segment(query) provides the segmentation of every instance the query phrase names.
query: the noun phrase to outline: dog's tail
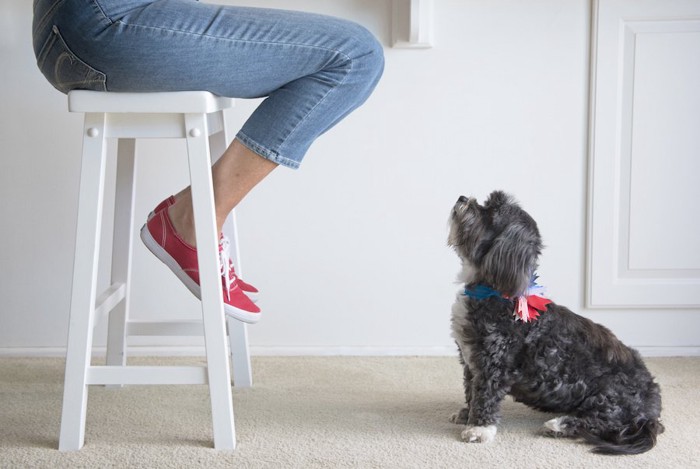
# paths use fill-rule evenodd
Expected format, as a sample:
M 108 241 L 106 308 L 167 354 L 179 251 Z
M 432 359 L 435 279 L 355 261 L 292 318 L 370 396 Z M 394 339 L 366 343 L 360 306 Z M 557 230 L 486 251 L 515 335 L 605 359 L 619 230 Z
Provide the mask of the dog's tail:
M 618 455 L 626 455 L 643 453 L 653 448 L 656 442 L 657 435 L 664 431 L 664 426 L 656 419 L 644 419 L 633 423 L 621 429 L 611 430 L 595 435 L 584 430 L 580 435 L 588 442 L 595 445 L 592 451 L 599 454 Z

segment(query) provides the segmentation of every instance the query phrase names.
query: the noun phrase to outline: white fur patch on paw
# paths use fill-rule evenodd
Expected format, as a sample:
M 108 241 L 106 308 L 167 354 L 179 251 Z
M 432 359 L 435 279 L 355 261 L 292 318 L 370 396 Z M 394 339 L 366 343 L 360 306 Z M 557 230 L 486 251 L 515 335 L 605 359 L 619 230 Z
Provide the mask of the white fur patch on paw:
M 497 430 L 496 425 L 490 425 L 485 427 L 473 426 L 466 427 L 464 431 L 460 434 L 463 440 L 469 442 L 487 443 L 494 440 Z
M 565 417 L 558 417 L 545 422 L 544 425 L 545 429 L 551 432 L 559 434 L 564 432 L 566 425 L 562 423 Z

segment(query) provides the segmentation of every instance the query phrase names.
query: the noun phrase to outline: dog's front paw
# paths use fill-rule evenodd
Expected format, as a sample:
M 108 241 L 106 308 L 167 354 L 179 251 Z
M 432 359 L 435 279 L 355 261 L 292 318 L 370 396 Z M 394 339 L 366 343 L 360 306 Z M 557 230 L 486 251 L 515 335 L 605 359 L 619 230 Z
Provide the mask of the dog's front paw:
M 497 430 L 496 425 L 490 425 L 485 427 L 473 426 L 469 426 L 465 428 L 461 434 L 462 439 L 468 442 L 487 443 L 493 441 L 495 437 Z
M 449 421 L 456 424 L 466 424 L 468 420 L 469 408 L 467 407 L 463 407 L 459 412 L 455 413 L 450 416 Z

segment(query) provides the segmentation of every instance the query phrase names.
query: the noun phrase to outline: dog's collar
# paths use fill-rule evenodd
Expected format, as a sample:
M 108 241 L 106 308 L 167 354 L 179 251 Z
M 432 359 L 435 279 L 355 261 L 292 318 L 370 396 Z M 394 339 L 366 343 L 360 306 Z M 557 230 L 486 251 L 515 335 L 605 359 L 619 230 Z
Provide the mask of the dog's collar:
M 482 284 L 474 284 L 465 286 L 464 295 L 478 300 L 483 300 L 492 297 L 494 297 L 506 300 L 508 298 L 503 295 L 498 291 L 486 285 Z
M 537 276 L 535 275 L 532 279 L 530 286 L 524 295 L 515 298 L 511 298 L 492 288 L 483 284 L 466 285 L 463 295 L 479 300 L 483 300 L 494 297 L 509 301 L 513 300 L 515 304 L 514 317 L 524 322 L 528 322 L 536 320 L 542 312 L 547 311 L 547 305 L 552 302 L 544 296 L 544 288 L 536 283 Z

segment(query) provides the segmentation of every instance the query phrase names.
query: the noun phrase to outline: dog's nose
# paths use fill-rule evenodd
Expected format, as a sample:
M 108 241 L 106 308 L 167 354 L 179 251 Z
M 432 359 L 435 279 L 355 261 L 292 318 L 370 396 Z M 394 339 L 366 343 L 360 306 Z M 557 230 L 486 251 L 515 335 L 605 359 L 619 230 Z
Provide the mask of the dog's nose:
M 468 198 L 462 195 L 462 196 L 459 197 L 458 202 L 461 203 L 466 203 L 470 200 Z

